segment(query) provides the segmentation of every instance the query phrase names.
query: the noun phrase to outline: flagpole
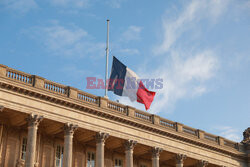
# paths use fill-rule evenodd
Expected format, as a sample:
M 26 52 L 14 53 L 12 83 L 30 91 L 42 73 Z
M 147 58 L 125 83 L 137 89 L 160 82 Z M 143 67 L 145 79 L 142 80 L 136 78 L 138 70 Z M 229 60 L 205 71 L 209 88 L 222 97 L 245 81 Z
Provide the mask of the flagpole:
M 107 20 L 107 34 L 106 49 L 106 66 L 105 81 L 105 96 L 104 97 L 108 98 L 107 92 L 108 90 L 107 84 L 108 74 L 108 64 L 109 50 L 109 20 Z

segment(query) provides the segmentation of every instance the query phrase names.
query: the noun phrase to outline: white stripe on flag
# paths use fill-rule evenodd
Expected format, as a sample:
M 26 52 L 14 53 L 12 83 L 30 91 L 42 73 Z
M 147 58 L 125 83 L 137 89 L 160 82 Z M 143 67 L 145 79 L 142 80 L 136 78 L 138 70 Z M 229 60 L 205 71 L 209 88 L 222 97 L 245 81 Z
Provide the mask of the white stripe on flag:
M 127 96 L 132 101 L 136 101 L 137 99 L 137 91 L 139 86 L 137 80 L 138 82 L 139 78 L 136 74 L 136 73 L 131 70 L 132 69 L 126 68 L 126 74 L 124 79 L 125 81 L 123 89 L 122 96 Z

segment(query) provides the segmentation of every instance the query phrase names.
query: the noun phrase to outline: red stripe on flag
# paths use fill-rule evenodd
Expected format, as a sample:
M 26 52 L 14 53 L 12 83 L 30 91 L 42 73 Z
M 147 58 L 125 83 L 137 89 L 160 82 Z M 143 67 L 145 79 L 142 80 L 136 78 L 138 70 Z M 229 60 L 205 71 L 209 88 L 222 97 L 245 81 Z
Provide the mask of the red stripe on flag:
M 144 104 L 147 111 L 149 109 L 152 102 L 154 98 L 156 92 L 149 91 L 143 84 L 142 81 L 140 81 L 138 90 L 137 91 L 137 102 Z

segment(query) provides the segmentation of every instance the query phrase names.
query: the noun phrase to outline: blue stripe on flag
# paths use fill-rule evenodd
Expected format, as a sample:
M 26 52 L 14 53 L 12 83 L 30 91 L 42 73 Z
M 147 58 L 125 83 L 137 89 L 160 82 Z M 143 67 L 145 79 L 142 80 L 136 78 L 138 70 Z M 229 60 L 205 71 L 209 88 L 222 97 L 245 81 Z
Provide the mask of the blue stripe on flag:
M 122 63 L 115 57 L 113 55 L 113 62 L 111 72 L 109 83 L 109 87 L 108 89 L 109 91 L 113 91 L 116 95 L 122 96 L 123 89 L 125 80 L 124 80 L 126 75 L 127 67 Z M 120 80 L 117 80 L 118 79 Z

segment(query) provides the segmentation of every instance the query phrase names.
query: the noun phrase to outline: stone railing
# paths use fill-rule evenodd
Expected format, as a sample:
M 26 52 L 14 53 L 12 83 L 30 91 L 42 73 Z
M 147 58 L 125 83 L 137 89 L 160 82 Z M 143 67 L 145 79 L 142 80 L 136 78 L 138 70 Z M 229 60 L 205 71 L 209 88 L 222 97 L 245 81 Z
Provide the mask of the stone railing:
M 152 115 L 148 113 L 138 110 L 136 110 L 135 113 L 135 117 L 149 122 L 152 122 Z
M 175 126 L 175 122 L 172 121 L 164 118 L 160 118 L 160 125 L 171 128 L 175 129 L 176 127 Z
M 108 100 L 107 107 L 111 109 L 119 112 L 125 114 L 127 114 L 126 110 L 126 106 L 119 103 L 118 102 L 109 101 Z
M 237 146 L 238 148 L 238 143 L 235 142 L 227 139 L 224 139 L 224 145 L 229 147 L 238 149 Z
M 190 137 L 192 136 L 198 139 L 205 141 L 209 141 L 216 144 L 220 145 L 224 147 L 228 147 L 238 149 L 238 143 L 225 139 L 222 137 L 211 134 L 198 129 L 195 129 L 177 122 L 174 122 L 169 120 L 150 113 L 138 110 L 130 106 L 126 106 L 117 102 L 112 101 L 107 99 L 103 97 L 96 96 L 72 87 L 66 86 L 43 78 L 35 75 L 31 75 L 8 67 L 0 64 L 0 78 L 4 78 L 12 80 L 30 86 L 62 96 L 68 98 L 76 100 L 80 102 L 101 107 L 115 112 L 124 114 L 125 117 L 129 117 L 143 121 L 146 123 L 153 124 L 160 127 L 173 130 L 179 133 L 185 134 Z
M 193 136 L 197 136 L 197 130 L 188 126 L 184 125 L 183 128 L 183 132 Z
M 213 142 L 218 142 L 218 139 L 217 141 L 218 137 L 218 136 L 208 133 L 205 133 L 204 136 L 205 139 Z
M 30 84 L 31 85 L 33 81 L 32 75 L 30 75 L 26 73 L 12 69 L 8 68 L 7 70 L 6 68 L 6 77 L 17 81 L 22 82 L 26 84 Z
M 77 98 L 83 101 L 96 104 L 98 103 L 98 96 L 95 96 L 91 94 L 87 93 L 86 92 L 77 90 Z
M 67 86 L 62 85 L 48 80 L 44 80 L 44 88 L 52 92 L 59 94 L 66 95 L 68 90 L 67 87 Z

